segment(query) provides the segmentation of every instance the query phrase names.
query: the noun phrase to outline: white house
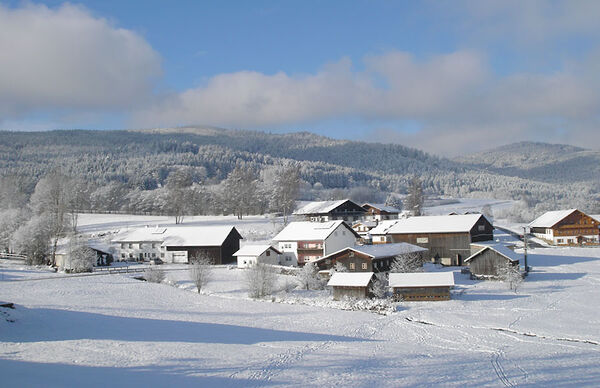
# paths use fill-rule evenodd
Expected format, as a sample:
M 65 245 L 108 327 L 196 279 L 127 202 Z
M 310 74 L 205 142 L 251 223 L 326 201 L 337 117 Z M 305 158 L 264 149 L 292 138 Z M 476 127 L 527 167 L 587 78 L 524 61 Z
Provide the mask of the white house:
M 118 254 L 116 255 L 115 260 L 122 261 L 148 261 L 153 259 L 160 258 L 161 250 L 161 245 L 165 238 L 165 233 L 168 228 L 160 227 L 146 227 L 120 233 L 111 241 L 117 245 Z
M 276 265 L 280 263 L 281 252 L 270 245 L 245 245 L 233 255 L 237 257 L 237 264 L 238 268 L 247 268 L 258 263 Z
M 357 239 L 361 237 L 347 224 L 341 220 L 326 222 L 313 222 L 303 221 L 290 223 L 278 234 L 274 237 L 273 241 L 277 243 L 279 249 L 282 253 L 281 264 L 291 266 L 300 265 L 300 266 L 346 247 L 355 245 Z

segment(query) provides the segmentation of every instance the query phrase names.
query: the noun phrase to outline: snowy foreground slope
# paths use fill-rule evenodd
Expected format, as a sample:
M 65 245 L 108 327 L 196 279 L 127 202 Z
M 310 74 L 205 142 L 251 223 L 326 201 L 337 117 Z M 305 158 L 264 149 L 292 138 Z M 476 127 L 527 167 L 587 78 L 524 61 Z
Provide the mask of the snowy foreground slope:
M 13 281 L 22 274 L 18 266 L 3 264 L 0 270 L 0 299 L 17 303 L 16 310 L 1 309 L 0 330 L 0 372 L 3 386 L 186 386 L 278 386 L 289 385 L 324 386 L 391 386 L 454 385 L 458 386 L 547 385 L 597 386 L 600 381 L 600 315 L 597 310 L 600 280 L 600 261 L 597 249 L 537 249 L 529 258 L 535 270 L 516 295 L 496 282 L 473 282 L 458 273 L 452 301 L 444 302 L 415 302 L 402 304 L 398 312 L 386 316 L 370 313 L 245 299 L 239 270 L 220 269 L 206 296 L 170 285 L 142 282 L 123 275 L 109 275 L 22 281 Z

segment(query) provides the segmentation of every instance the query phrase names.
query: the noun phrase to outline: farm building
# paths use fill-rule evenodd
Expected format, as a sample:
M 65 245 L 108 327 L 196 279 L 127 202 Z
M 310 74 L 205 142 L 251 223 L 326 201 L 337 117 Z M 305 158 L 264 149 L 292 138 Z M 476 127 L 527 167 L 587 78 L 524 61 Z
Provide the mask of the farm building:
M 383 204 L 376 204 L 366 203 L 362 206 L 365 211 L 365 216 L 364 216 L 366 220 L 375 221 L 389 220 L 398 219 L 401 211 L 394 207 Z
M 582 212 L 576 209 L 567 209 L 569 210 L 551 211 L 545 213 L 529 224 L 531 234 L 553 245 L 599 245 L 599 227 L 600 223 L 596 218 L 589 216 Z
M 493 226 L 486 217 L 480 214 L 470 214 L 466 215 L 422 216 L 383 222 L 371 231 L 373 244 L 405 242 L 427 248 L 431 259 L 444 265 L 463 265 L 463 260 L 471 255 L 470 244 L 474 242 L 493 240 Z
M 113 261 L 113 257 L 112 250 L 101 241 L 93 240 L 81 240 L 80 244 L 85 247 L 89 248 L 95 259 L 94 258 L 93 266 L 109 266 Z M 55 264 L 57 268 L 68 271 L 73 269 L 70 254 L 71 249 L 76 248 L 75 246 L 70 246 L 70 242 L 67 238 L 59 239 L 55 256 Z
M 393 292 L 393 295 L 396 300 L 415 301 L 425 301 L 450 300 L 450 290 L 454 285 L 454 277 L 452 272 L 421 272 L 419 273 L 390 273 L 389 278 L 389 285 Z
M 327 285 L 333 288 L 333 300 L 340 300 L 346 297 L 347 298 L 363 299 L 369 297 L 370 293 L 369 290 L 373 276 L 373 272 L 362 272 L 358 273 L 344 272 L 336 272 L 332 276 Z
M 130 232 L 126 232 L 113 239 L 113 243 L 117 244 L 120 250 L 120 260 L 128 260 L 147 261 L 158 258 L 169 263 L 189 263 L 195 257 L 206 256 L 212 260 L 214 264 L 225 264 L 234 262 L 233 253 L 239 250 L 239 240 L 243 238 L 235 227 L 229 226 L 201 227 L 181 227 L 173 227 L 141 228 Z
M 310 202 L 294 212 L 293 214 L 298 217 L 315 222 L 324 222 L 338 220 L 342 220 L 351 223 L 362 219 L 366 211 L 361 206 L 350 200 L 346 199 L 347 200 L 329 201 L 324 201 Z
M 384 272 L 389 271 L 391 263 L 397 258 L 402 259 L 402 256 L 411 255 L 423 255 L 426 251 L 426 249 L 407 243 L 396 243 L 392 244 L 366 245 L 359 245 L 351 247 L 347 247 L 323 257 L 315 262 L 320 270 L 330 269 L 340 262 L 350 272 Z
M 281 252 L 270 245 L 261 245 L 245 245 L 233 254 L 237 259 L 237 264 L 238 268 L 247 268 L 258 263 L 276 265 L 280 264 Z
M 354 223 L 353 223 L 352 227 L 362 238 L 366 240 L 370 240 L 370 233 L 369 235 L 370 230 L 374 228 L 378 225 L 378 221 L 372 221 L 366 220 L 368 221 L 358 221 Z
M 282 265 L 300 266 L 346 247 L 355 245 L 357 239 L 361 237 L 347 224 L 343 221 L 320 222 L 313 222 L 303 221 L 290 223 L 278 234 L 274 237 L 273 241 L 277 243 L 278 249 L 282 254 L 281 261 Z
M 505 245 L 498 243 L 475 243 L 471 245 L 473 254 L 465 260 L 465 264 L 469 264 L 469 269 L 473 277 L 478 278 L 498 278 L 507 265 L 518 266 L 522 256 L 516 253 Z

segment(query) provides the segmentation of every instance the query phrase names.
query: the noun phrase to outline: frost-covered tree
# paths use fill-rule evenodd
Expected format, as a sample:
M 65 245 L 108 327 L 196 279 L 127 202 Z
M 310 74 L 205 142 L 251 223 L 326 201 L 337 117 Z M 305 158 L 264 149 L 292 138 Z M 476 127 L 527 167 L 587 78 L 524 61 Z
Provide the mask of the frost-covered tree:
M 241 220 L 244 214 L 249 214 L 255 205 L 256 199 L 258 178 L 252 168 L 242 165 L 238 165 L 227 177 L 223 183 L 222 192 L 222 201 L 224 208 L 236 215 Z
M 166 273 L 163 269 L 159 268 L 150 268 L 146 270 L 145 270 L 143 275 L 144 279 L 148 282 L 157 283 L 162 283 L 166 277 Z
M 322 282 L 318 275 L 319 269 L 315 263 L 306 263 L 296 275 L 299 286 L 303 289 L 309 290 L 310 289 L 318 289 L 322 288 Z
M 178 224 L 182 223 L 185 215 L 192 207 L 193 194 L 191 189 L 192 183 L 192 177 L 190 169 L 177 169 L 170 173 L 168 177 L 166 186 L 167 190 L 166 207 L 164 209 L 168 215 L 175 217 L 175 223 Z
M 330 268 L 329 272 L 330 276 L 334 276 L 332 275 L 336 272 L 348 272 L 347 268 L 345 267 L 343 263 L 336 261 L 335 265 Z
M 248 293 L 251 298 L 261 298 L 272 294 L 277 278 L 272 266 L 261 263 L 257 263 L 251 266 L 246 272 L 245 277 L 246 283 L 248 287 Z
M 296 200 L 299 194 L 300 180 L 300 167 L 296 164 L 291 164 L 278 167 L 275 172 L 270 193 L 269 201 L 270 207 L 273 211 L 281 212 L 284 218 L 284 224 L 287 224 L 288 217 L 294 209 Z
M 518 265 L 512 265 L 507 259 L 499 266 L 498 271 L 499 279 L 507 284 L 510 290 L 512 290 L 516 293 L 523 281 L 523 277 Z
M 492 207 L 488 204 L 487 204 L 482 207 L 481 212 L 490 222 L 491 223 L 493 224 L 494 219 L 494 215 L 492 209 Z
M 82 272 L 91 272 L 97 259 L 95 251 L 88 247 L 84 239 L 72 235 L 69 239 L 66 259 L 64 261 L 62 270 L 69 272 L 79 273 Z
M 416 252 L 407 253 L 396 256 L 394 260 L 390 266 L 390 272 L 397 273 L 404 273 L 419 272 L 423 271 L 423 267 L 424 261 L 421 254 Z
M 16 251 L 26 256 L 26 264 L 31 265 L 47 264 L 50 251 L 50 244 L 52 236 L 51 231 L 53 222 L 48 213 L 43 213 L 38 215 L 35 215 L 24 224 L 17 229 L 13 235 L 13 239 Z
M 418 216 L 422 215 L 422 209 L 424 202 L 423 184 L 420 178 L 414 175 L 411 180 L 408 188 L 408 192 L 404 202 L 404 208 L 412 213 L 413 216 Z
M 372 283 L 370 292 L 377 298 L 384 298 L 387 294 L 388 288 L 388 282 L 387 273 L 381 272 L 374 275 L 375 279 Z
M 204 254 L 199 254 L 194 256 L 190 260 L 191 263 L 189 272 L 190 276 L 192 282 L 196 285 L 198 293 L 200 293 L 205 286 L 211 281 L 213 274 L 212 259 Z
M 13 208 L 9 209 L 0 210 L 0 251 L 4 251 L 8 252 L 11 245 L 12 237 L 16 231 L 26 220 L 25 210 L 20 209 L 16 209 Z

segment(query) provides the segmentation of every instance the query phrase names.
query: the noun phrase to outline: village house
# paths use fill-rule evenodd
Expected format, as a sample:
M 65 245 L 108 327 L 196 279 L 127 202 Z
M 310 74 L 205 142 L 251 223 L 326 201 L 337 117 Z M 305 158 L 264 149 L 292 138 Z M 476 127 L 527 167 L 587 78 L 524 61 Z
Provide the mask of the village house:
M 376 221 L 368 220 L 364 220 L 362 221 L 358 221 L 353 224 L 352 227 L 362 238 L 365 241 L 370 241 L 371 239 L 370 233 L 369 233 L 371 229 L 375 228 L 378 224 L 378 222 Z
M 364 299 L 370 296 L 370 288 L 373 277 L 373 272 L 362 272 L 358 273 L 342 272 L 336 272 L 332 276 L 327 285 L 333 289 L 333 300 L 340 300 L 344 298 Z
M 302 266 L 308 262 L 314 261 L 324 256 L 349 246 L 354 246 L 357 239 L 361 237 L 349 226 L 344 221 L 338 220 L 339 221 L 321 222 L 311 222 L 305 221 L 293 222 L 289 224 L 278 234 L 274 237 L 273 241 L 277 243 L 278 250 L 282 252 L 281 261 L 281 265 L 294 266 Z
M 567 209 L 569 210 L 550 211 L 545 213 L 529 224 L 531 234 L 553 245 L 599 245 L 599 228 L 600 222 L 596 219 L 576 209 Z
M 450 289 L 455 285 L 453 272 L 420 272 L 418 273 L 390 273 L 389 278 L 389 285 L 392 290 L 394 299 L 408 301 L 429 301 L 450 300 Z
M 384 272 L 389 271 L 391 263 L 395 260 L 412 255 L 418 255 L 420 258 L 427 250 L 418 246 L 406 243 L 395 243 L 393 244 L 365 245 L 360 245 L 344 248 L 338 251 L 325 256 L 315 261 L 320 270 L 325 270 L 333 267 L 338 263 L 342 264 L 349 272 Z
M 365 220 L 376 221 L 391 220 L 398 219 L 401 211 L 395 207 L 383 204 L 376 204 L 366 203 L 362 206 L 365 211 Z
M 239 241 L 243 238 L 234 226 L 205 226 L 199 227 L 193 226 L 178 226 L 174 227 L 141 228 L 130 232 L 124 233 L 113 240 L 120 250 L 120 259 L 125 260 L 149 261 L 159 258 L 163 261 L 169 263 L 191 263 L 195 258 L 206 257 L 214 264 L 226 264 L 235 262 L 234 253 L 239 250 Z
M 316 222 L 324 222 L 336 220 L 341 220 L 346 221 L 350 224 L 355 221 L 361 220 L 365 214 L 365 210 L 361 206 L 350 200 L 346 199 L 346 200 L 310 202 L 294 212 L 293 215 L 306 220 Z
M 504 244 L 492 242 L 493 243 L 475 243 L 471 244 L 472 255 L 463 261 L 469 266 L 472 277 L 482 279 L 490 278 L 495 279 L 501 276 L 507 265 L 518 266 L 522 255 L 516 253 Z
M 486 217 L 480 214 L 469 214 L 467 215 L 421 216 L 393 221 L 385 221 L 370 231 L 374 244 L 405 242 L 428 249 L 428 254 L 433 261 L 446 265 L 454 265 L 459 266 L 463 265 L 463 260 L 471 255 L 470 244 L 479 241 L 488 241 L 493 239 L 493 226 Z
M 270 245 L 245 245 L 233 254 L 237 259 L 237 264 L 238 268 L 248 268 L 257 264 L 265 264 L 276 265 L 280 264 L 281 252 Z

